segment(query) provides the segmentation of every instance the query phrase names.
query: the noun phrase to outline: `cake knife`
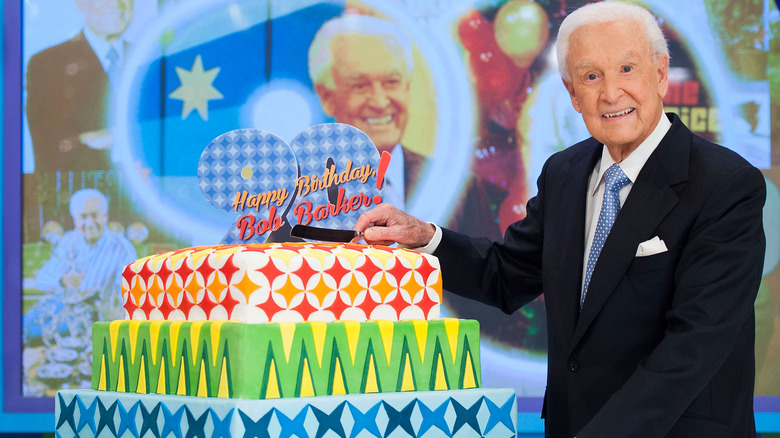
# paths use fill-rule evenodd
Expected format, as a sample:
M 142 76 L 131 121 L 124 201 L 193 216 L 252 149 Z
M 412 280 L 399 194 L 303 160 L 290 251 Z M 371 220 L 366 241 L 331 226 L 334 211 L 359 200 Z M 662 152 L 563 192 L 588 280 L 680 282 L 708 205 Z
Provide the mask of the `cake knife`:
M 332 229 L 302 225 L 295 225 L 289 234 L 293 237 L 323 241 L 338 242 L 350 242 L 355 238 L 360 236 L 364 233 L 352 230 Z

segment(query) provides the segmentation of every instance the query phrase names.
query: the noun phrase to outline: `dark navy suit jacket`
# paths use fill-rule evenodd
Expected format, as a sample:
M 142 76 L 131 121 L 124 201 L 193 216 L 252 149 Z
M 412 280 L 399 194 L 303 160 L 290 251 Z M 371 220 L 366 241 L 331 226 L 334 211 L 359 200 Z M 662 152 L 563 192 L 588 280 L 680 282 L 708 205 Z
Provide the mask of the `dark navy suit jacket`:
M 601 154 L 601 144 L 591 138 L 550 157 L 538 180 L 538 194 L 528 202 L 526 218 L 508 227 L 503 244 L 446 231 L 435 254 L 441 260 L 444 288 L 512 312 L 543 292 L 548 312 L 548 380 L 543 413 L 547 437 L 633 437 L 728 438 L 756 436 L 753 415 L 754 347 L 754 301 L 761 278 L 765 244 L 761 215 L 766 193 L 763 174 L 735 153 L 693 135 L 675 115 L 670 115 L 673 125 L 640 172 L 612 228 L 593 273 L 584 307 L 579 311 L 585 239 L 586 194 L 589 177 Z M 664 241 L 668 251 L 645 257 L 635 257 L 638 245 L 656 236 Z

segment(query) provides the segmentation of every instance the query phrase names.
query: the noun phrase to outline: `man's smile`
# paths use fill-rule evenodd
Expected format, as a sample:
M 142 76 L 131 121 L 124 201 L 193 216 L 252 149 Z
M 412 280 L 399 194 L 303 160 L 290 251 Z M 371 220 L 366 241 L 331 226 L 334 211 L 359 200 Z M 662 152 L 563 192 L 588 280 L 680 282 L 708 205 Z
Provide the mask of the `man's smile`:
M 626 115 L 635 111 L 635 108 L 631 107 L 623 110 L 611 113 L 607 113 L 602 115 L 602 118 L 607 118 L 607 119 Z
M 390 123 L 393 121 L 394 117 L 392 114 L 383 117 L 373 118 L 364 118 L 364 121 L 370 125 L 382 125 Z

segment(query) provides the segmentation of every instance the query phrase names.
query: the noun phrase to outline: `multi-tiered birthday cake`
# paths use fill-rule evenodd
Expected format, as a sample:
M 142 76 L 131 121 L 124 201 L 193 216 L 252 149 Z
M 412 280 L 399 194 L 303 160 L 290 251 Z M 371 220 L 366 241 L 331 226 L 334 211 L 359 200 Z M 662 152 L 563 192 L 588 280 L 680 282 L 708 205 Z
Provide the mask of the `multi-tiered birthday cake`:
M 479 330 L 476 320 L 438 319 L 442 293 L 438 260 L 434 256 L 403 249 L 354 244 L 288 243 L 280 244 L 228 245 L 191 248 L 140 259 L 124 269 L 122 292 L 128 320 L 95 323 L 93 330 L 93 364 L 92 389 L 59 391 L 56 404 L 57 436 L 202 436 L 296 436 L 300 437 L 479 436 L 516 436 L 516 401 L 512 389 L 480 389 Z

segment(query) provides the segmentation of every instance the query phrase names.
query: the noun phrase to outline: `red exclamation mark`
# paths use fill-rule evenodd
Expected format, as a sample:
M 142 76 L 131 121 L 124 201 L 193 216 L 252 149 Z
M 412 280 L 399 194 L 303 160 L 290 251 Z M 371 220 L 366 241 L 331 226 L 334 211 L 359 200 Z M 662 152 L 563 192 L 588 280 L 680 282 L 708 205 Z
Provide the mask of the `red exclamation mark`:
M 384 182 L 384 178 L 385 174 L 390 162 L 391 154 L 386 151 L 381 152 L 380 162 L 377 171 L 377 176 L 376 185 L 377 189 L 381 189 Z M 380 204 L 382 201 L 382 197 L 378 195 L 373 197 L 373 202 L 376 204 Z

